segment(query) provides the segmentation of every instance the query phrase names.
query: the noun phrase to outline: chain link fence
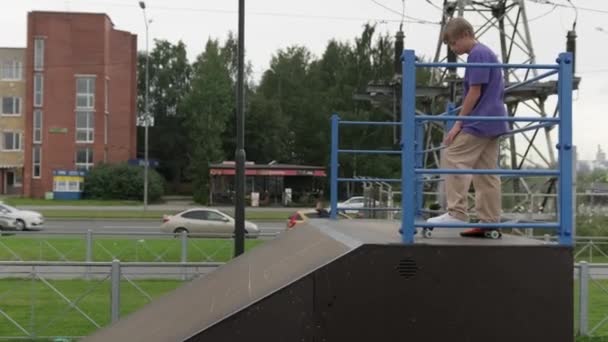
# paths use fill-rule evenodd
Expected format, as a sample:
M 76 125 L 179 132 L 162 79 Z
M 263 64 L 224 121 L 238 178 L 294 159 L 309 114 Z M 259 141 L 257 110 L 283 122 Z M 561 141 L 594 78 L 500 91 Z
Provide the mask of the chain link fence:
M 210 272 L 223 263 L 124 263 L 116 260 L 111 262 L 0 262 L 0 340 L 69 340 L 81 338 L 104 326 L 116 321 L 121 317 L 135 311 L 159 296 L 173 290 L 186 282 Z

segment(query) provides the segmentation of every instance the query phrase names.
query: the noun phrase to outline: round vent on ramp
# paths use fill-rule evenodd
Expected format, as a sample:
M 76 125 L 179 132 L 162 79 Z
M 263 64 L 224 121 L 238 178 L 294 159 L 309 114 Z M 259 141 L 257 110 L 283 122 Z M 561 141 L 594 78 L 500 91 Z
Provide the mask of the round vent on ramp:
M 404 258 L 406 259 L 401 259 L 397 267 L 397 272 L 398 270 L 399 275 L 407 279 L 410 279 L 415 276 L 418 270 L 418 267 L 414 259 L 408 258 Z

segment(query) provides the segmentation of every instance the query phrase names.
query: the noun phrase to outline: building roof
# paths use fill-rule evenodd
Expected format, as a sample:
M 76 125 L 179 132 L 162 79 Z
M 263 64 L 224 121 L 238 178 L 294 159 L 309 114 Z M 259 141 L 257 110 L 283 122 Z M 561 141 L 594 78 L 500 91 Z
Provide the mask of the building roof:
M 283 164 L 274 163 L 270 164 L 256 164 L 249 161 L 246 165 L 246 175 L 271 176 L 311 176 L 326 177 L 326 172 L 325 167 L 305 165 Z M 231 161 L 227 161 L 217 164 L 209 164 L 210 169 L 209 171 L 210 175 L 235 175 L 235 163 Z
M 109 16 L 109 15 L 105 13 L 91 12 L 76 12 L 56 11 L 32 11 L 29 13 L 34 14 L 40 14 L 61 15 L 89 15 L 104 16 L 109 20 L 112 25 L 114 28 L 114 24 L 112 20 Z

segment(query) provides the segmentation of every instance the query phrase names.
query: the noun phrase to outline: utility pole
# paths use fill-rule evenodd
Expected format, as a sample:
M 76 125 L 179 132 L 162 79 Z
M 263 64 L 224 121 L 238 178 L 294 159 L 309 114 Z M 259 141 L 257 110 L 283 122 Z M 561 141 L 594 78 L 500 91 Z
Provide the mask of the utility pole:
M 144 211 L 147 211 L 148 203 L 148 182 L 149 160 L 148 150 L 149 134 L 150 115 L 149 110 L 149 55 L 148 22 L 146 14 L 146 6 L 144 1 L 139 1 L 139 5 L 143 12 L 144 19 L 146 31 L 146 55 L 145 78 L 145 94 L 144 117 L 145 121 L 144 126 L 145 135 L 144 139 L 145 141 L 144 164 L 144 196 L 143 200 L 144 204 Z
M 237 144 L 235 154 L 236 167 L 235 184 L 236 191 L 235 210 L 235 242 L 234 255 L 238 256 L 244 253 L 245 223 L 245 202 L 245 165 L 246 155 L 244 147 L 244 37 L 244 20 L 245 15 L 244 0 L 239 0 L 238 31 L 238 61 L 237 84 L 237 116 L 236 120 L 237 140 Z

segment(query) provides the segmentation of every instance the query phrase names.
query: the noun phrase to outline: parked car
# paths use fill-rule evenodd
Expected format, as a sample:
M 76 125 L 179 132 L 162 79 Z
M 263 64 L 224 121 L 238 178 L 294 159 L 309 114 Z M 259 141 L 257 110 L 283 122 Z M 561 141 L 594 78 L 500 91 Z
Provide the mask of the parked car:
M 304 223 L 310 219 L 319 218 L 329 218 L 329 212 L 325 210 L 321 209 L 322 210 L 316 209 L 308 209 L 302 210 L 297 211 L 291 215 L 289 217 L 286 224 L 286 230 L 292 229 L 298 225 Z M 351 219 L 351 217 L 343 212 L 338 212 L 338 219 Z
M 11 229 L 15 229 L 16 227 L 16 220 L 7 216 L 3 215 L 5 214 L 0 213 L 0 230 Z
M 21 231 L 41 227 L 44 223 L 44 219 L 43 215 L 36 211 L 24 210 L 19 209 L 0 202 L 0 215 L 14 220 L 14 224 L 13 229 Z
M 160 228 L 161 232 L 180 234 L 183 232 L 190 233 L 199 233 L 225 235 L 234 233 L 235 227 L 235 222 L 234 218 L 224 213 L 219 210 L 207 208 L 195 208 L 186 210 L 174 215 L 164 215 L 162 224 Z M 260 232 L 257 225 L 249 221 L 245 221 L 245 229 L 248 237 L 257 237 Z
M 373 200 L 369 198 L 365 198 L 364 196 L 354 196 L 343 202 L 338 202 L 337 206 L 339 210 L 348 214 L 360 214 L 361 210 L 355 210 L 358 209 L 363 208 L 367 206 L 380 207 L 380 202 L 376 200 Z

